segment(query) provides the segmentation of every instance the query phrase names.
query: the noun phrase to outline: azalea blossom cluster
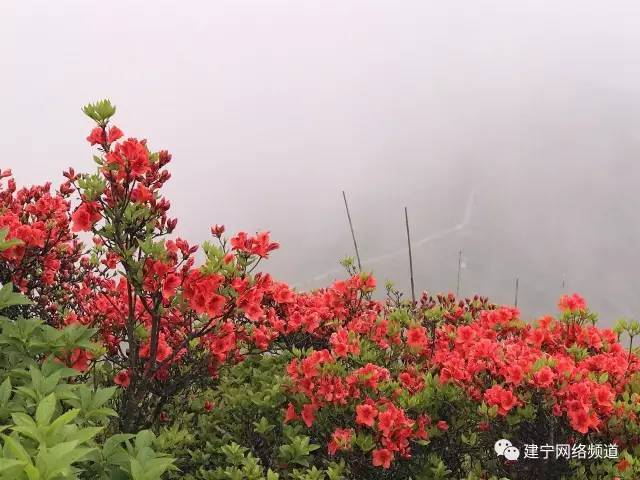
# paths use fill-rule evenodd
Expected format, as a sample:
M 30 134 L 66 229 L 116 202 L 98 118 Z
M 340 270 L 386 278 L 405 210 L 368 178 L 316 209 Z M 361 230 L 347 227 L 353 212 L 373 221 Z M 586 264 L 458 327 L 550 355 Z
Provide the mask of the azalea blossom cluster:
M 226 362 L 237 362 L 253 351 L 266 351 L 279 340 L 289 338 L 295 344 L 315 346 L 326 343 L 325 338 L 333 334 L 331 342 L 337 346 L 346 331 L 333 332 L 333 322 L 348 319 L 352 311 L 376 287 L 372 276 L 356 275 L 351 280 L 337 283 L 330 289 L 311 294 L 300 294 L 265 273 L 251 273 L 259 261 L 268 257 L 279 245 L 271 241 L 268 232 L 260 232 L 254 236 L 241 232 L 227 240 L 224 227 L 217 224 L 210 229 L 214 240 L 201 246 L 206 260 L 200 265 L 195 264 L 196 247 L 181 239 L 156 241 L 174 230 L 177 223 L 166 216 L 170 205 L 160 196 L 160 189 L 169 177 L 165 167 L 172 157 L 166 152 L 150 153 L 145 141 L 130 138 L 125 140 L 119 128 L 100 122 L 87 139 L 103 153 L 95 159 L 99 166 L 98 174 L 91 176 L 67 172 L 67 178 L 81 194 L 82 201 L 72 215 L 74 231 L 91 231 L 94 236 L 93 260 L 100 265 L 102 275 L 89 278 L 93 291 L 99 292 L 74 319 L 100 329 L 110 362 L 120 367 L 113 380 L 129 391 L 137 383 L 141 389 L 162 389 L 161 383 L 174 384 L 187 366 L 193 368 L 204 362 L 209 374 L 215 378 L 218 368 Z M 375 322 L 383 306 L 374 302 L 370 311 L 360 317 L 360 325 L 352 324 L 354 331 L 366 332 Z M 382 327 L 378 327 L 381 342 L 387 342 Z
M 205 244 L 206 261 L 195 266 L 195 254 L 199 248 L 180 238 L 164 238 L 174 231 L 178 221 L 167 216 L 171 204 L 161 196 L 161 188 L 171 176 L 165 168 L 172 156 L 166 151 L 150 152 L 144 139 L 125 138 L 121 129 L 109 123 L 109 118 L 92 109 L 91 115 L 98 125 L 91 130 L 87 141 L 98 148 L 96 175 L 81 174 L 72 169 L 64 173 L 66 180 L 54 194 L 49 185 L 18 189 L 10 171 L 2 171 L 0 179 L 8 179 L 0 194 L 2 202 L 0 228 L 14 245 L 2 254 L 3 283 L 10 281 L 46 308 L 55 324 L 81 324 L 98 328 L 110 364 L 116 367 L 114 382 L 126 389 L 137 382 L 141 389 L 150 390 L 149 381 L 171 383 L 170 370 L 198 361 L 205 364 L 210 376 L 215 377 L 218 367 L 228 361 L 237 361 L 251 348 L 265 349 L 286 328 L 280 314 L 293 299 L 293 292 L 286 284 L 273 281 L 269 275 L 248 273 L 258 261 L 267 257 L 279 245 L 271 240 L 267 231 L 252 236 L 242 231 L 227 241 L 223 236 L 225 228 L 217 224 L 210 230 L 218 245 Z M 77 370 L 86 371 L 94 358 L 89 351 L 77 350 L 66 356 L 65 361 Z M 78 237 L 88 233 L 92 244 L 88 251 Z M 79 202 L 72 208 L 73 195 Z
M 115 367 L 114 382 L 126 389 L 122 417 L 139 415 L 140 408 L 149 408 L 148 392 L 156 392 L 157 403 L 150 415 L 159 415 L 162 402 L 194 381 L 202 381 L 202 371 L 215 379 L 219 367 L 228 362 L 237 362 L 253 351 L 266 351 L 277 337 L 295 328 L 286 320 L 296 296 L 286 284 L 274 281 L 269 274 L 252 273 L 258 263 L 279 247 L 265 231 L 253 235 L 241 231 L 227 240 L 224 225 L 211 226 L 212 240 L 199 247 L 172 235 L 178 220 L 169 217 L 170 203 L 162 196 L 161 189 L 171 176 L 166 168 L 172 157 L 167 151 L 152 152 L 145 141 L 126 137 L 120 128 L 109 123 L 114 110 L 108 105 L 88 105 L 84 110 L 97 124 L 86 139 L 99 153 L 93 157 L 99 168 L 96 174 L 79 174 L 71 169 L 65 173 L 72 190 L 78 193 L 80 201 L 71 215 L 73 232 L 90 232 L 93 237 L 93 246 L 85 258 L 96 270 L 83 279 L 83 284 L 90 292 L 81 309 L 68 316 L 68 320 L 99 328 L 106 351 L 106 360 Z M 205 260 L 196 265 L 196 253 L 201 247 Z
M 410 458 L 412 445 L 449 428 L 446 419 L 430 420 L 439 412 L 415 406 L 406 408 L 408 398 L 427 394 L 438 386 L 425 381 L 428 375 L 442 385 L 452 385 L 461 390 L 472 404 L 496 411 L 496 417 L 477 415 L 477 431 L 489 431 L 492 424 L 536 402 L 559 419 L 565 418 L 576 435 L 592 433 L 612 438 L 622 447 L 635 447 L 639 441 L 635 433 L 640 397 L 630 389 L 630 382 L 640 383 L 640 359 L 623 348 L 612 330 L 587 326 L 580 320 L 588 317 L 585 300 L 577 294 L 560 298 L 561 318 L 545 316 L 532 325 L 521 321 L 517 309 L 484 304 L 484 308 L 478 309 L 479 298 L 457 303 L 451 295 L 422 299 L 421 305 L 403 312 L 393 308 L 384 308 L 360 290 L 356 309 L 344 296 L 334 304 L 338 311 L 350 311 L 349 317 L 334 323 L 328 347 L 291 361 L 287 370 L 292 400 L 285 412 L 285 421 L 301 421 L 311 429 L 320 411 L 331 411 L 331 418 L 343 418 L 328 439 L 328 453 L 352 450 L 358 434 L 364 433 L 373 440 L 372 464 L 387 469 L 396 458 Z M 336 294 L 332 287 L 321 294 Z M 428 320 L 438 317 L 436 326 Z M 345 430 L 344 423 L 354 426 Z
M 39 308 L 38 314 L 54 323 L 60 320 L 62 312 L 61 306 L 75 303 L 79 280 L 83 277 L 83 269 L 80 263 L 82 246 L 70 229 L 70 196 L 72 190 L 67 182 L 63 183 L 57 191 L 52 191 L 50 183 L 28 187 L 18 188 L 10 170 L 0 171 L 0 231 L 4 233 L 4 239 L 13 245 L 1 254 L 0 275 L 2 283 L 12 282 L 14 286 L 36 303 Z
M 567 415 L 572 427 L 582 434 L 605 429 L 614 411 L 615 400 L 623 391 L 634 374 L 640 370 L 638 358 L 629 355 L 618 342 L 616 334 L 611 330 L 560 321 L 549 316 L 542 317 L 535 325 L 525 324 L 518 320 L 516 310 L 508 308 L 481 313 L 476 322 L 456 327 L 450 326 L 443 330 L 434 360 L 440 372 L 440 381 L 456 381 L 473 399 L 486 401 L 489 406 L 497 405 L 499 415 L 506 415 L 515 408 L 529 402 L 533 391 L 542 392 L 556 416 Z M 577 295 L 561 298 L 560 307 L 574 315 L 586 310 L 586 303 Z M 488 379 L 495 383 L 489 389 L 484 388 Z M 635 414 L 628 411 L 631 420 L 635 420 Z M 618 414 L 626 413 L 618 409 Z

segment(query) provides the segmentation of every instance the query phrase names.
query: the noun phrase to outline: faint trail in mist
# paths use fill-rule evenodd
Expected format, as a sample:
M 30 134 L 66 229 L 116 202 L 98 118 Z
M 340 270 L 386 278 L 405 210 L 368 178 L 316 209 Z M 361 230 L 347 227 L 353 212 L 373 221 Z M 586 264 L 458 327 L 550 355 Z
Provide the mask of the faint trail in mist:
M 460 222 L 452 226 L 436 232 L 412 242 L 412 246 L 419 247 L 431 242 L 441 239 L 452 234 L 460 231 L 467 227 L 471 220 L 475 203 L 475 199 L 478 188 L 476 185 L 471 191 L 467 200 L 463 216 Z M 404 247 L 399 249 L 382 254 L 377 256 L 362 260 L 363 270 L 365 270 L 370 266 L 401 255 L 407 255 L 408 247 Z M 303 283 L 307 284 L 325 279 L 335 273 L 339 273 L 344 270 L 340 267 L 336 267 L 326 272 L 316 276 Z

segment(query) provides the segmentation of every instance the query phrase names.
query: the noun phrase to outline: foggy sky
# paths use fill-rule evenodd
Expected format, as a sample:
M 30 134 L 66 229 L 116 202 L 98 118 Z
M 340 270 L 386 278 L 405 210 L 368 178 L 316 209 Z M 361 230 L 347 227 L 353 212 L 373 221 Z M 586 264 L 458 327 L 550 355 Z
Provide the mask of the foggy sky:
M 166 187 L 180 235 L 196 243 L 206 239 L 210 224 L 224 223 L 229 231 L 269 229 L 282 246 L 263 267 L 277 277 L 301 288 L 319 287 L 340 275 L 336 262 L 353 251 L 340 191 L 346 190 L 365 268 L 407 290 L 408 282 L 403 206 L 408 206 L 412 230 L 417 288 L 433 291 L 455 290 L 458 250 L 463 249 L 462 294 L 482 293 L 500 302 L 513 302 L 515 277 L 520 277 L 520 306 L 527 316 L 554 311 L 564 277 L 568 291 L 582 292 L 607 323 L 620 316 L 634 317 L 640 309 L 638 293 L 638 155 L 640 148 L 640 5 L 636 2 L 558 1 L 356 1 L 352 0 L 72 1 L 1 0 L 0 5 L 0 168 L 12 168 L 20 185 L 61 180 L 61 171 L 71 165 L 82 172 L 94 168 L 85 138 L 92 125 L 80 112 L 81 105 L 107 96 L 119 107 L 115 122 L 127 135 L 148 138 L 151 148 L 172 151 L 172 179 Z

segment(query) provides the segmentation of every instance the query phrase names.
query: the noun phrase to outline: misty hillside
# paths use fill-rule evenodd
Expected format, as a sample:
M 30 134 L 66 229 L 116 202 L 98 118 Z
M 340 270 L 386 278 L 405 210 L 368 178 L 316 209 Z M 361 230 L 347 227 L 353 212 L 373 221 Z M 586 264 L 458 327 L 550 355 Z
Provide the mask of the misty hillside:
M 606 325 L 621 316 L 634 317 L 640 309 L 635 278 L 640 262 L 636 253 L 640 236 L 636 190 L 639 169 L 637 161 L 640 143 L 638 111 L 623 91 L 602 91 L 582 85 L 568 91 L 553 92 L 553 98 L 542 98 L 533 114 L 509 125 L 506 117 L 499 132 L 486 132 L 496 150 L 492 156 L 480 151 L 487 146 L 480 144 L 476 153 L 469 156 L 469 172 L 461 168 L 467 160 L 449 159 L 458 163 L 459 171 L 437 180 L 442 186 L 436 201 L 430 191 L 412 191 L 407 197 L 413 240 L 414 268 L 417 288 L 433 291 L 455 291 L 459 249 L 463 251 L 461 294 L 482 293 L 499 302 L 514 303 L 515 277 L 519 277 L 519 306 L 525 315 L 532 316 L 554 311 L 564 281 L 566 291 L 581 291 Z M 369 220 L 361 198 L 351 198 L 351 208 L 365 269 L 372 269 L 381 278 L 393 279 L 405 292 L 409 292 L 408 260 L 401 199 L 392 199 L 384 214 Z M 353 254 L 342 199 L 335 193 L 336 210 L 342 208 L 343 226 L 327 239 L 330 244 L 337 237 L 341 239 L 345 253 Z M 339 273 L 336 268 L 303 284 L 316 286 Z M 501 143 L 495 138 L 502 135 L 506 135 Z

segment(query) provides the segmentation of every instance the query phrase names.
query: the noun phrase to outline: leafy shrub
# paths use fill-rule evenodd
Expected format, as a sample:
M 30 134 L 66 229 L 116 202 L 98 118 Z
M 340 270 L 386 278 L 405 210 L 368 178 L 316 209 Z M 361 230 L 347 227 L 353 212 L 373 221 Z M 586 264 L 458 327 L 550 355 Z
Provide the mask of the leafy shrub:
M 154 436 L 150 431 L 138 432 L 134 442 L 130 442 L 134 435 L 118 435 L 105 438 L 104 432 L 109 418 L 118 415 L 108 406 L 116 388 L 92 388 L 85 383 L 68 383 L 78 377 L 78 372 L 49 357 L 40 365 L 37 356 L 49 356 L 66 349 L 87 348 L 86 339 L 93 333 L 81 327 L 75 327 L 57 330 L 34 319 L 19 319 L 15 321 L 0 317 L 1 326 L 0 341 L 2 347 L 2 382 L 0 386 L 0 419 L 3 423 L 2 452 L 0 459 L 0 478 L 9 479 L 47 480 L 80 478 L 149 480 L 158 478 L 171 467 L 172 459 L 156 453 L 151 447 Z M 16 301 L 16 294 L 11 294 L 3 305 Z
M 108 406 L 116 388 L 92 388 L 84 382 L 73 382 L 78 376 L 77 370 L 66 367 L 61 359 L 68 359 L 70 352 L 97 349 L 89 340 L 95 331 L 79 326 L 56 329 L 37 319 L 0 317 L 0 411 L 1 431 L 0 478 L 10 480 L 54 480 L 78 478 L 151 480 L 160 478 L 172 465 L 173 459 L 156 453 L 151 447 L 155 436 L 149 431 L 139 432 L 132 443 L 133 435 L 103 436 L 109 418 L 118 415 Z M 23 295 L 14 293 L 10 283 L 0 288 L 0 312 L 16 305 L 26 305 L 30 303 Z M 5 242 L 0 249 L 8 247 Z
M 335 480 L 341 478 L 345 466 L 333 461 L 325 462 L 314 454 L 322 447 L 306 434 L 301 426 L 283 424 L 282 410 L 286 407 L 286 396 L 283 389 L 285 378 L 282 372 L 287 361 L 288 355 L 270 355 L 251 358 L 235 366 L 221 370 L 219 386 L 193 398 L 189 405 L 189 413 L 178 407 L 169 413 L 173 423 L 159 435 L 159 445 L 179 458 L 177 465 L 181 471 L 175 478 L 210 480 L 242 478 L 259 480 L 266 479 L 315 479 L 328 478 Z

